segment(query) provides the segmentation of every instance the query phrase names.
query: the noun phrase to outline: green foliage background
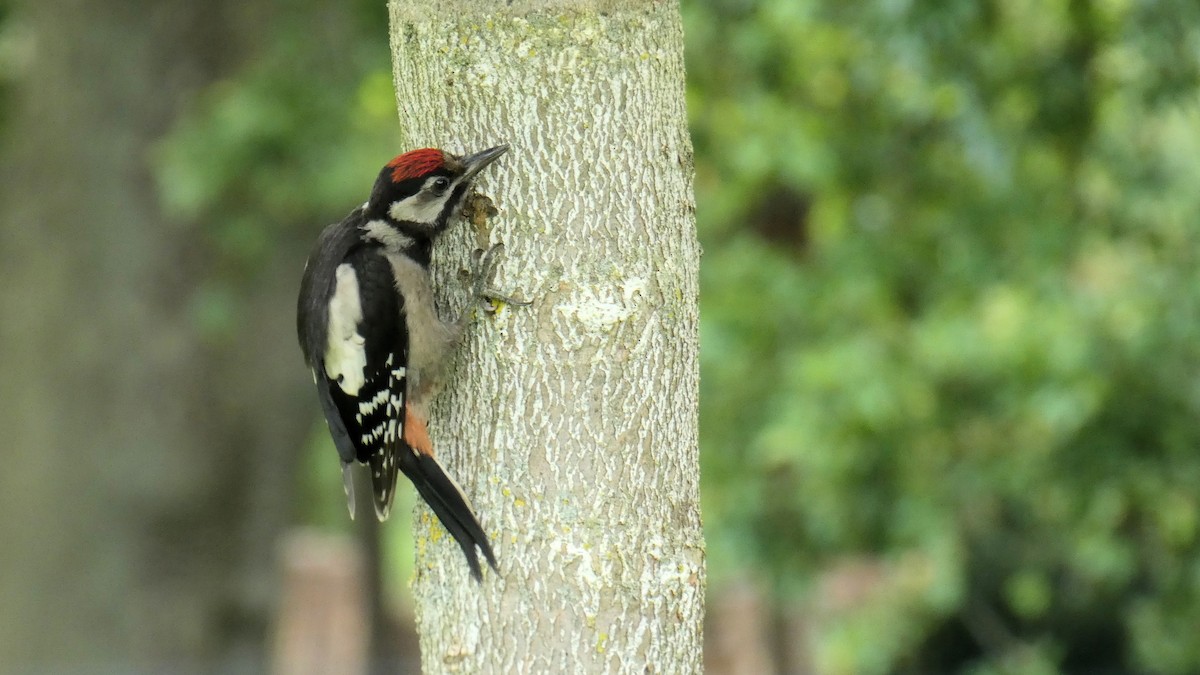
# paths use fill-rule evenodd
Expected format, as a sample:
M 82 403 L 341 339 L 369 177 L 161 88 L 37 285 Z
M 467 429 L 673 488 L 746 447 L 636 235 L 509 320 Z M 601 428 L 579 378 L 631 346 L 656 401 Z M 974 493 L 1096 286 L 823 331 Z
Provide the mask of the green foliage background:
M 1195 245 L 1200 208 L 1200 114 L 1197 97 L 1200 4 L 1151 2 L 856 3 L 769 1 L 692 4 L 687 13 L 694 136 L 701 161 L 698 193 L 704 256 L 702 419 L 706 506 L 714 573 L 746 564 L 769 571 L 781 590 L 801 592 L 842 556 L 883 560 L 886 580 L 877 602 L 826 623 L 817 655 L 832 670 L 886 671 L 903 665 L 954 666 L 919 650 L 960 629 L 973 666 L 1192 672 L 1200 668 L 1196 488 L 1200 483 L 1200 288 Z
M 1195 672 L 1200 669 L 1200 503 L 1200 269 L 1197 265 L 1200 217 L 1200 4 L 1178 0 L 1075 0 L 939 3 L 814 0 L 693 0 L 684 2 L 702 262 L 702 441 L 704 508 L 714 593 L 730 578 L 752 575 L 780 608 L 812 612 L 812 657 L 822 672 Z M 193 300 L 198 325 L 219 340 L 239 313 L 236 297 L 277 237 L 309 237 L 362 199 L 378 166 L 399 151 L 382 3 L 360 1 L 336 11 L 308 0 L 267 34 L 258 62 L 212 91 L 164 142 L 157 160 L 164 198 L 181 214 L 204 224 L 223 263 Z M 863 602 L 821 606 L 823 583 L 839 571 L 864 565 L 876 571 Z M 331 463 L 313 460 L 314 495 L 341 495 Z M 319 520 L 342 504 L 324 500 L 305 517 Z M 313 452 L 331 455 L 316 426 Z

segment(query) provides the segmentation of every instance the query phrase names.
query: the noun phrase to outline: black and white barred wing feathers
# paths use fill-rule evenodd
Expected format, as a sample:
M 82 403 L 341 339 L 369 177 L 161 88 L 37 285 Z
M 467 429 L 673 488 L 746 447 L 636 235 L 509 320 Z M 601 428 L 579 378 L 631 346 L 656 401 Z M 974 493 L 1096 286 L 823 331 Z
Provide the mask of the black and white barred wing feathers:
M 396 488 L 398 458 L 404 433 L 407 354 L 407 334 L 402 325 L 403 299 L 396 293 L 390 265 L 376 247 L 366 246 L 349 247 L 340 264 L 329 270 L 306 270 L 306 277 L 324 273 L 327 279 L 314 278 L 312 284 L 325 286 L 323 324 L 300 329 L 324 336 L 323 340 L 302 340 L 313 353 L 310 357 L 321 405 L 341 458 L 350 511 L 354 515 L 353 485 L 348 468 L 353 460 L 369 465 L 376 513 L 381 520 L 388 517 Z

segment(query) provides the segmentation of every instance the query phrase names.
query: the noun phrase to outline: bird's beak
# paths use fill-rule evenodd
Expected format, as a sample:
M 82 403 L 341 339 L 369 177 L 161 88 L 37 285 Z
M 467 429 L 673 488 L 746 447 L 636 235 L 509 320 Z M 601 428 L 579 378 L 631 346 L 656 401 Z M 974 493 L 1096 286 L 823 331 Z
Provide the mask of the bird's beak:
M 465 157 L 461 160 L 465 168 L 463 179 L 470 179 L 510 149 L 506 143 Z

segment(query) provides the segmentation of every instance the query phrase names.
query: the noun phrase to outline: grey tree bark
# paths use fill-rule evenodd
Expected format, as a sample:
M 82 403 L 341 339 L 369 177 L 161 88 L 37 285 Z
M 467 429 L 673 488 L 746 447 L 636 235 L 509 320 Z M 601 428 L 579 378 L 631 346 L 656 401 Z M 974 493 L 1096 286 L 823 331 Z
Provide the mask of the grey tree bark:
M 390 7 L 395 81 L 402 123 L 410 146 L 432 145 L 463 153 L 507 141 L 513 150 L 487 172 L 481 186 L 501 210 L 488 233 L 456 227 L 435 255 L 435 274 L 442 283 L 444 310 L 458 310 L 466 295 L 459 276 L 473 248 L 501 241 L 508 247 L 494 286 L 534 300 L 530 308 L 506 308 L 477 322 L 458 358 L 452 380 L 431 413 L 434 445 L 473 501 L 500 557 L 500 573 L 472 584 L 460 553 L 423 506 L 418 511 L 415 593 L 425 672 L 696 672 L 700 671 L 705 558 L 699 509 L 697 427 L 698 347 L 697 277 L 699 252 L 694 221 L 692 150 L 686 124 L 682 31 L 677 2 L 656 0 L 540 1 L 460 0 L 434 3 L 392 0 Z

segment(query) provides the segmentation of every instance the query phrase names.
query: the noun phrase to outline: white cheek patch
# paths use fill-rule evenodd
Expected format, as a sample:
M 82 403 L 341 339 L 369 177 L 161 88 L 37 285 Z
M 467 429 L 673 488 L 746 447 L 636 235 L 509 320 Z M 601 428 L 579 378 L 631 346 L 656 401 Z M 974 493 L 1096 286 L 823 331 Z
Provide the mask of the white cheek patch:
M 328 340 L 324 363 L 326 375 L 338 383 L 340 388 L 348 395 L 355 396 L 364 384 L 366 363 L 365 339 L 356 331 L 362 317 L 359 288 L 356 275 L 352 266 L 348 264 L 342 264 L 336 270 L 336 283 L 329 309 Z
M 442 211 L 446 197 L 450 194 L 434 197 L 422 192 L 404 200 L 392 203 L 388 212 L 389 216 L 395 221 L 427 224 L 435 222 Z
M 421 189 L 416 194 L 401 201 L 393 202 L 389 208 L 388 215 L 394 220 L 398 221 L 425 224 L 433 224 L 442 212 L 448 199 L 452 198 L 460 184 L 458 180 L 451 181 L 443 191 L 439 193 L 435 192 L 435 184 L 439 181 L 445 180 L 445 176 L 432 176 L 426 180 Z

